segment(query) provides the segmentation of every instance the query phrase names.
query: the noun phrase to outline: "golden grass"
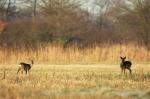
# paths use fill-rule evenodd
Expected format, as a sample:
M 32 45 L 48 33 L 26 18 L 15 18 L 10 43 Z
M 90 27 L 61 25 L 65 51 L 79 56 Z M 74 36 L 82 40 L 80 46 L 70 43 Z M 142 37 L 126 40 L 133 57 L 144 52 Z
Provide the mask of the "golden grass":
M 15 64 L 21 61 L 25 61 L 29 62 L 30 59 L 34 59 L 36 62 L 41 63 L 61 64 L 74 64 L 81 63 L 85 64 L 100 63 L 116 63 L 120 62 L 120 56 L 127 56 L 128 59 L 133 61 L 135 63 L 146 63 L 150 61 L 150 51 L 149 51 L 143 46 L 139 46 L 138 44 L 130 43 L 128 44 L 113 44 L 115 45 L 106 44 L 98 45 L 92 48 L 87 48 L 82 50 L 77 48 L 78 47 L 72 48 L 68 48 L 70 49 L 64 50 L 61 46 L 47 45 L 43 46 L 39 46 L 38 49 L 34 50 L 28 49 L 29 50 L 23 49 L 14 50 L 6 49 L 0 49 L 0 63 L 4 63 L 8 64 L 9 63 L 13 63 Z
M 51 99 L 49 98 L 56 99 L 109 99 L 116 98 L 114 99 L 128 98 L 126 99 L 133 98 L 142 98 L 149 99 L 150 95 L 150 65 L 138 65 L 134 64 L 134 67 L 132 67 L 133 71 L 133 75 L 131 76 L 127 74 L 123 75 L 120 75 L 120 70 L 119 65 L 42 65 L 38 64 L 40 65 L 34 65 L 30 72 L 30 74 L 26 76 L 27 75 L 22 75 L 16 76 L 17 67 L 15 64 L 14 66 L 2 65 L 0 67 L 0 98 L 3 99 L 44 99 Z M 4 66 L 6 70 L 6 75 L 4 80 L 3 78 L 3 74 Z
M 4 49 L 0 49 L 0 81 L 0 98 L 3 99 L 28 99 L 26 98 L 33 99 L 33 98 L 40 99 L 48 99 L 52 98 L 59 99 L 91 99 L 95 98 L 95 99 L 126 98 L 142 98 L 149 99 L 150 95 L 150 79 L 150 65 L 144 63 L 148 63 L 150 59 L 150 51 L 146 50 L 146 48 L 142 46 L 138 46 L 137 44 L 128 44 L 118 45 L 120 44 L 113 45 L 105 44 L 101 45 L 91 48 L 87 48 L 82 50 L 77 48 L 77 47 L 64 50 L 61 46 L 57 46 L 51 45 L 40 46 L 35 50 L 27 49 L 29 50 L 21 49 L 16 50 Z M 29 62 L 30 58 L 35 60 L 35 64 L 31 70 L 30 75 L 27 76 L 23 75 L 16 76 L 17 69 L 17 65 L 20 61 Z M 128 59 L 132 60 L 133 64 L 132 68 L 133 70 L 133 75 L 129 76 L 128 74 L 120 75 L 120 69 L 119 65 L 120 61 L 120 56 L 127 56 Z M 85 65 L 51 65 L 53 64 L 87 64 Z M 95 64 L 106 63 L 106 65 L 97 65 Z M 118 64 L 116 65 L 109 65 L 109 63 Z M 87 65 L 92 64 L 94 65 Z

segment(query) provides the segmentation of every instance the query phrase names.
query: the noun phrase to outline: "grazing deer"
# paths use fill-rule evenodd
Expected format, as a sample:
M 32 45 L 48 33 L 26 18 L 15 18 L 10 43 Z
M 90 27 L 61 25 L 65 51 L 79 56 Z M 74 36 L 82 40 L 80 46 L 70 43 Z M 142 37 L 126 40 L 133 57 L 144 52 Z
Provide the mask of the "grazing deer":
M 124 57 L 120 57 L 121 59 L 122 60 L 120 65 L 122 73 L 124 70 L 124 75 L 125 73 L 125 69 L 128 69 L 131 75 L 132 72 L 131 67 L 132 64 L 131 61 L 125 61 L 126 57 L 122 58 Z
M 22 62 L 19 64 L 19 67 L 17 73 L 18 74 L 20 70 L 22 72 L 22 75 L 24 70 L 26 73 L 26 74 L 30 72 L 29 71 L 33 65 L 34 63 L 33 59 L 32 61 L 31 59 L 31 64 L 29 64 Z

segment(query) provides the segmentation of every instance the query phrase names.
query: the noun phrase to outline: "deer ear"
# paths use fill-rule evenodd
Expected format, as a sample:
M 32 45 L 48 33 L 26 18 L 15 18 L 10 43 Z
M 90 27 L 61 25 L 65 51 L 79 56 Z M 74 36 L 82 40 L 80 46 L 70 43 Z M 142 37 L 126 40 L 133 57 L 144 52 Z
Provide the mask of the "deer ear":
M 120 57 L 121 59 L 123 58 L 121 57 Z
M 126 56 L 123 58 L 126 59 Z

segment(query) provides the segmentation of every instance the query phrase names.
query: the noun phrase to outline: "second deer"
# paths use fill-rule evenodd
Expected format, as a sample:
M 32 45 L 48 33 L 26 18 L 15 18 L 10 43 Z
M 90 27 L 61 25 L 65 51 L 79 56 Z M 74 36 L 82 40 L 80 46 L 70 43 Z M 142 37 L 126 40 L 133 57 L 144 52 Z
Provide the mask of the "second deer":
M 22 62 L 19 64 L 19 67 L 17 73 L 18 74 L 20 70 L 22 72 L 22 75 L 24 70 L 26 74 L 28 74 L 30 69 L 31 69 L 32 65 L 33 67 L 34 62 L 35 61 L 31 60 L 31 64 L 29 64 Z
M 126 57 L 119 57 L 121 58 L 121 62 L 120 67 L 121 67 L 121 71 L 124 72 L 125 75 L 125 70 L 128 69 L 131 75 L 132 71 L 131 68 L 132 62 L 130 61 L 125 61 Z

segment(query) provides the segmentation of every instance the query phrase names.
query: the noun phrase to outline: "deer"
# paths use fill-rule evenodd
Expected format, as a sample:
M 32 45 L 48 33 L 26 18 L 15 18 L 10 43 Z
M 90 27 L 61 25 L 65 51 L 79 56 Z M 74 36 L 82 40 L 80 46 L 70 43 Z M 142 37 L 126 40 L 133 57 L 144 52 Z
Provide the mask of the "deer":
M 21 71 L 23 75 L 23 72 L 24 70 L 26 74 L 29 74 L 29 70 L 30 70 L 34 63 L 33 59 L 32 61 L 31 59 L 31 64 L 26 63 L 22 62 L 18 65 L 19 67 L 17 73 L 17 74 Z
M 125 61 L 126 57 L 119 57 L 121 58 L 121 62 L 120 66 L 121 70 L 121 74 L 123 71 L 125 75 L 125 70 L 128 69 L 131 75 L 132 73 L 131 67 L 132 63 L 131 61 Z

